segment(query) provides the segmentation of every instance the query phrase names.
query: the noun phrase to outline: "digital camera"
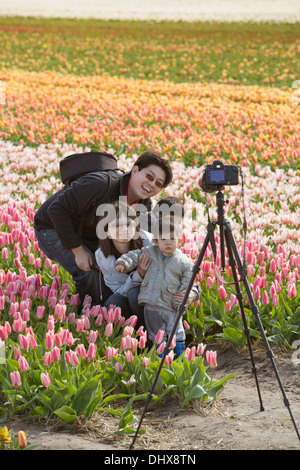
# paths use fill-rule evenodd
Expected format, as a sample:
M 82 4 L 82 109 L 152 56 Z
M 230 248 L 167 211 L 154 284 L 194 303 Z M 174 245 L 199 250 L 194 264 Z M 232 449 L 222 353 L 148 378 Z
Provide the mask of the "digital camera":
M 201 179 L 202 180 L 198 182 L 204 191 L 209 192 L 217 191 L 223 188 L 223 186 L 230 185 L 235 185 L 239 184 L 239 171 L 238 166 L 232 165 L 225 165 L 220 161 L 214 161 L 213 164 L 207 166 L 204 171 Z

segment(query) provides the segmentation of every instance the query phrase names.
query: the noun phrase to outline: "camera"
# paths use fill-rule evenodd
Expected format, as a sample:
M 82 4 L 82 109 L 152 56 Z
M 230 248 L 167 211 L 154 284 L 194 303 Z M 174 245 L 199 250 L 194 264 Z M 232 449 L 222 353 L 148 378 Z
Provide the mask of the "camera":
M 226 185 L 235 185 L 239 184 L 239 175 L 238 166 L 232 165 L 225 165 L 220 161 L 214 161 L 211 165 L 207 165 L 203 173 L 201 178 L 199 180 L 199 184 L 205 192 L 211 192 L 221 190 Z

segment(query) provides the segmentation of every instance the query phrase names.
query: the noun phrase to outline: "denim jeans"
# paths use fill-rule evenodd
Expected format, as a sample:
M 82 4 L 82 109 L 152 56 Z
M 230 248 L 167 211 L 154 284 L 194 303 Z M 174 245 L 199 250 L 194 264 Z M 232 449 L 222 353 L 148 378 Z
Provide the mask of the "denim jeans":
M 76 291 L 79 295 L 82 303 L 86 294 L 92 297 L 92 305 L 96 305 L 100 304 L 99 283 L 99 273 L 97 270 L 88 272 L 82 270 L 77 266 L 73 252 L 64 248 L 61 243 L 56 231 L 53 229 L 49 229 L 45 230 L 35 230 L 35 235 L 37 239 L 39 247 L 44 254 L 50 259 L 58 263 L 65 270 L 70 273 L 75 284 Z M 94 255 L 86 246 L 85 248 L 90 254 L 93 260 L 95 260 Z

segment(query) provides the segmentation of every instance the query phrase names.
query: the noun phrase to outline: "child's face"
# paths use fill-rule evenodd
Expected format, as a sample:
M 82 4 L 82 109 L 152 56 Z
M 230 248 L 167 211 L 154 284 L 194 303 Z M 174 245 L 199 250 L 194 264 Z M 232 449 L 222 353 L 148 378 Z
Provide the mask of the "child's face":
M 120 218 L 113 221 L 108 224 L 108 233 L 109 237 L 113 240 L 128 241 L 132 240 L 135 234 L 136 229 L 136 225 L 135 221 L 129 218 L 126 217 Z
M 174 252 L 178 246 L 179 241 L 174 234 L 170 233 L 165 239 L 163 235 L 162 235 L 157 239 L 152 240 L 155 244 L 160 250 L 164 255 L 168 256 Z

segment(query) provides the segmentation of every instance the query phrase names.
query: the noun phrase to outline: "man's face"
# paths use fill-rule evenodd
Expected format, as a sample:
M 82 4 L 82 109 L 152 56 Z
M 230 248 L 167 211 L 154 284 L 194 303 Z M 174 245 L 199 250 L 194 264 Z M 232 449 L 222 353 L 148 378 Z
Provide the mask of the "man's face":
M 129 199 L 133 202 L 139 199 L 145 199 L 153 197 L 160 192 L 163 188 L 166 178 L 165 171 L 158 166 L 154 165 L 151 165 L 141 170 L 136 166 L 133 167 L 131 173 L 131 177 L 129 185 L 128 199 Z

